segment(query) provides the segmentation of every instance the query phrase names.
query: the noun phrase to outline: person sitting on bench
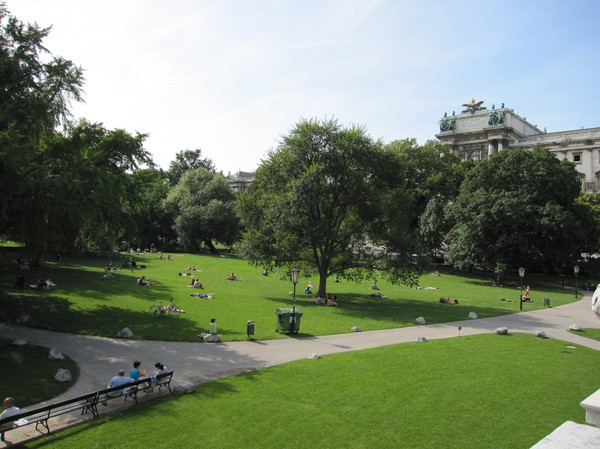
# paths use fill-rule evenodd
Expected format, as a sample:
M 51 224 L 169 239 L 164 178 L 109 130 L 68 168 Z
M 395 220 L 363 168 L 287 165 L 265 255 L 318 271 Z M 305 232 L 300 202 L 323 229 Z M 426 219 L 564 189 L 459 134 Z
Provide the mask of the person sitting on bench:
M 132 378 L 125 376 L 125 371 L 121 369 L 118 373 L 118 376 L 114 376 L 108 383 L 107 388 L 119 387 L 136 381 Z M 123 394 L 123 390 L 117 390 L 106 395 L 110 398 L 121 396 Z M 101 403 L 106 406 L 108 404 L 105 397 Z

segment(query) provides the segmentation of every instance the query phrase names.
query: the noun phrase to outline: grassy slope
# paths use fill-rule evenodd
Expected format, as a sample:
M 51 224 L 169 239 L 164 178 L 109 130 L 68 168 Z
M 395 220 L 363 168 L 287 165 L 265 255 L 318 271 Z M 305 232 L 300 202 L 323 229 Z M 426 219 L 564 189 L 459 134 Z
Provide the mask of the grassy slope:
M 197 332 L 207 328 L 211 317 L 216 317 L 224 340 L 246 339 L 246 320 L 256 320 L 256 339 L 289 338 L 274 332 L 276 325 L 275 311 L 278 307 L 292 307 L 292 284 L 276 274 L 265 277 L 261 275 L 261 270 L 233 257 L 181 254 L 174 256 L 172 261 L 156 259 L 156 255 L 136 256 L 136 260 L 147 267 L 134 273 L 124 269 L 112 279 L 102 278 L 102 268 L 109 260 L 105 258 L 68 258 L 62 261 L 47 261 L 39 268 L 23 273 L 31 284 L 39 277 L 49 278 L 59 286 L 49 291 L 17 290 L 12 286 L 18 272 L 13 266 L 19 250 L 5 248 L 0 254 L 4 274 L 0 279 L 0 317 L 12 322 L 21 312 L 31 315 L 32 325 L 54 330 L 112 337 L 126 325 L 134 332 L 134 338 L 160 340 L 195 341 Z M 328 287 L 341 303 L 341 308 L 317 306 L 313 297 L 302 293 L 307 282 L 316 282 L 317 278 L 303 278 L 298 286 L 297 307 L 302 310 L 301 335 L 308 336 L 349 332 L 354 325 L 366 330 L 411 326 L 417 317 L 424 316 L 429 323 L 445 322 L 466 319 L 472 310 L 482 317 L 518 312 L 519 291 L 514 282 L 502 287 L 489 287 L 484 277 L 445 274 L 441 277 L 425 276 L 420 280 L 423 287 L 436 287 L 440 290 L 417 290 L 402 286 L 392 286 L 379 278 L 379 286 L 388 299 L 369 298 L 369 283 L 344 282 L 337 284 L 330 280 Z M 571 290 L 554 287 L 539 280 L 529 279 L 535 303 L 524 303 L 524 310 L 543 308 L 543 297 L 550 296 L 554 306 L 575 300 Z M 204 293 L 214 292 L 218 296 L 210 300 L 189 297 L 193 289 L 186 288 L 189 278 L 177 276 L 188 266 L 194 266 L 202 271 L 195 273 L 206 286 Z M 147 312 L 153 303 L 165 303 L 173 296 L 177 304 L 187 312 L 178 319 L 163 317 L 153 319 Z M 144 288 L 136 285 L 135 278 L 142 274 L 159 285 Z M 460 299 L 458 305 L 439 304 L 438 299 L 442 296 Z M 225 279 L 229 272 L 235 272 L 242 281 L 234 282 Z M 123 262 L 126 255 L 116 255 L 113 262 Z M 503 302 L 501 298 L 510 298 L 515 302 Z
M 164 448 L 180 447 L 243 448 L 404 448 L 459 448 L 464 449 L 529 448 L 566 420 L 581 422 L 586 418 L 578 403 L 598 388 L 596 372 L 600 362 L 600 353 L 583 347 L 569 348 L 564 342 L 525 335 L 489 335 L 398 345 L 370 350 L 327 356 L 320 360 L 304 360 L 201 385 L 195 394 L 174 399 L 151 401 L 128 412 L 110 416 L 26 445 L 31 448 L 122 448 L 143 447 Z

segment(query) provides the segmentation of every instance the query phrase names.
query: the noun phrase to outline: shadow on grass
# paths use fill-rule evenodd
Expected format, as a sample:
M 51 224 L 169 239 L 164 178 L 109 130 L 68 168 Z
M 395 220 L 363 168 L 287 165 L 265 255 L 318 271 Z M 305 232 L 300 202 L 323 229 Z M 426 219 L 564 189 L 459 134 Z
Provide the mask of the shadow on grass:
M 0 316 L 6 321 L 15 323 L 19 316 L 27 314 L 30 318 L 26 325 L 54 331 L 103 336 L 116 336 L 121 329 L 128 327 L 132 330 L 136 339 L 175 341 L 189 339 L 191 335 L 196 335 L 197 331 L 196 324 L 183 315 L 177 318 L 165 316 L 153 316 L 146 312 L 133 311 L 109 306 L 102 306 L 92 311 L 75 309 L 73 303 L 66 298 L 57 296 L 48 296 L 36 298 L 12 296 L 3 298 L 0 302 Z
M 313 311 L 317 312 L 329 309 L 336 313 L 342 314 L 352 317 L 371 320 L 391 322 L 398 326 L 414 325 L 417 317 L 424 316 L 429 324 L 443 323 L 468 319 L 469 313 L 473 311 L 481 318 L 510 314 L 518 311 L 518 303 L 512 303 L 517 310 L 510 310 L 505 307 L 482 306 L 470 304 L 460 304 L 453 305 L 440 303 L 437 299 L 433 300 L 427 299 L 420 300 L 398 299 L 387 298 L 383 299 L 367 297 L 364 295 L 348 293 L 342 293 L 338 295 L 341 306 L 336 308 L 316 304 L 313 297 L 296 297 L 296 307 L 306 313 L 306 311 Z M 267 297 L 263 299 L 276 303 L 281 303 L 281 297 Z

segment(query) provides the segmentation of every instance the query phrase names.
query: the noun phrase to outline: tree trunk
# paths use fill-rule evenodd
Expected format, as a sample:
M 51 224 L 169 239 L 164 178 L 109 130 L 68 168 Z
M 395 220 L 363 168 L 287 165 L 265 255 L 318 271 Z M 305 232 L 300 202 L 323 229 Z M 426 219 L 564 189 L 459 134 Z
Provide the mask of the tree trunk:
M 326 287 L 327 281 L 327 270 L 320 270 L 319 277 L 319 287 L 318 291 L 319 295 L 321 298 L 325 298 L 327 293 Z
M 216 254 L 219 252 L 213 244 L 211 239 L 209 238 L 205 238 L 204 241 L 205 246 L 207 247 L 212 254 Z

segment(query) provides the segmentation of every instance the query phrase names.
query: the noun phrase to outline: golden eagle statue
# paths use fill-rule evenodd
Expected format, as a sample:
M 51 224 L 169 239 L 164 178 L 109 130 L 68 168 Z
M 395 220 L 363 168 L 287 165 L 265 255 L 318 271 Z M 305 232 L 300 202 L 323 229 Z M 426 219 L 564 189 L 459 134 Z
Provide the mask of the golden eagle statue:
M 473 98 L 470 103 L 466 103 L 461 106 L 463 106 L 467 108 L 467 111 L 469 111 L 472 113 L 480 109 L 481 109 L 481 105 L 485 102 L 483 101 L 476 102 Z

